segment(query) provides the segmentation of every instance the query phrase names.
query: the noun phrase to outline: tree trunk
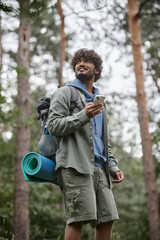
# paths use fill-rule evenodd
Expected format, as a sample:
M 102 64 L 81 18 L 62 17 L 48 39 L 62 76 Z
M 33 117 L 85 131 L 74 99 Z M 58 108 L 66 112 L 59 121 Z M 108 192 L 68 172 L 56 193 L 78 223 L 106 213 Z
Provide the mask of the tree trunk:
M 59 15 L 61 20 L 60 31 L 60 60 L 59 73 L 59 77 L 58 82 L 59 80 L 59 85 L 60 87 L 64 85 L 63 80 L 63 69 L 64 63 L 66 59 L 66 37 L 64 29 L 65 25 L 64 19 L 65 17 L 63 13 L 63 11 L 61 5 L 62 0 L 57 0 L 57 7 Z
M 30 92 L 29 85 L 29 50 L 30 28 L 30 21 L 29 14 L 30 0 L 20 0 L 20 17 L 19 40 L 19 45 L 17 57 L 18 73 L 18 88 L 17 105 L 20 111 L 20 115 L 17 121 L 17 139 L 16 150 L 15 173 L 15 181 L 14 204 L 14 230 L 15 240 L 29 240 L 29 219 L 28 196 L 28 184 L 25 180 L 21 168 L 21 163 L 24 156 L 29 152 L 30 146 L 30 128 L 28 125 L 27 121 L 29 117 L 30 113 L 30 95 L 29 90 Z
M 146 104 L 146 98 L 144 86 L 144 75 L 142 66 L 143 62 L 141 50 L 142 40 L 141 42 L 141 37 L 140 20 L 137 16 L 138 10 L 138 4 L 137 0 L 128 0 L 128 15 L 129 27 L 131 35 L 131 40 L 133 59 L 135 76 L 136 80 L 137 98 L 138 114 L 140 126 L 141 136 L 143 155 L 143 161 L 145 181 L 147 197 L 147 205 L 149 221 L 150 233 L 150 238 L 153 240 L 160 240 L 160 218 L 159 214 L 158 195 L 156 187 L 156 182 L 152 152 L 151 140 L 149 130 L 149 118 L 147 109 Z

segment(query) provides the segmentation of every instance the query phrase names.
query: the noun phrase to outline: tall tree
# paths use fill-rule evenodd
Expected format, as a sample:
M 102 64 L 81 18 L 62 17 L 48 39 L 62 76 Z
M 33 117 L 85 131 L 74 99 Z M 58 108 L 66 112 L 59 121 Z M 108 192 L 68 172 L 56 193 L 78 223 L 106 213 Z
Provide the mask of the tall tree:
M 59 70 L 59 74 L 58 78 L 59 84 L 60 87 L 64 85 L 63 80 L 63 69 L 64 63 L 66 59 L 66 35 L 64 30 L 65 26 L 65 22 L 64 20 L 65 18 L 62 7 L 61 4 L 62 6 L 62 0 L 57 0 L 57 7 L 61 22 L 60 27 L 60 61 Z
M 138 4 L 137 0 L 128 0 L 128 15 L 129 27 L 131 35 L 131 40 L 133 59 L 134 69 L 136 81 L 137 100 L 138 112 L 140 127 L 142 144 L 143 156 L 143 161 L 145 181 L 147 196 L 147 206 L 149 219 L 150 235 L 152 240 L 160 240 L 160 218 L 159 214 L 158 195 L 156 187 L 156 182 L 154 166 L 152 154 L 152 147 L 150 135 L 149 130 L 149 120 L 148 113 L 146 105 L 146 98 L 144 86 L 144 80 L 145 80 L 142 66 L 143 62 L 141 50 L 142 41 L 141 40 L 141 33 L 140 20 L 138 14 L 137 16 L 138 10 Z
M 21 162 L 24 155 L 28 153 L 30 148 L 30 128 L 28 125 L 27 121 L 30 114 L 30 105 L 29 72 L 29 47 L 30 31 L 31 33 L 30 26 L 30 15 L 29 17 L 30 0 L 19 0 L 20 8 L 20 16 L 19 39 L 19 44 L 17 57 L 18 87 L 17 105 L 20 111 L 20 115 L 17 121 L 17 137 L 16 150 L 15 173 L 14 210 L 14 230 L 15 240 L 29 240 L 29 220 L 28 197 L 28 185 L 25 181 L 22 173 L 21 166 Z

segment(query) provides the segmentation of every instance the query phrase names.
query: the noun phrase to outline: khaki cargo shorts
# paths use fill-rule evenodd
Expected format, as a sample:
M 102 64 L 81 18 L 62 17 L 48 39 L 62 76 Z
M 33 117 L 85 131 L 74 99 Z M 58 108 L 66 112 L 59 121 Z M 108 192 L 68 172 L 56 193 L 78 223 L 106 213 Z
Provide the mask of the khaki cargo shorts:
M 82 174 L 78 172 L 72 168 L 60 168 L 57 173 L 58 183 L 63 193 L 66 215 L 68 225 L 73 222 L 77 222 L 82 221 L 86 223 L 90 222 L 93 227 L 102 222 L 113 221 L 119 219 L 117 209 L 112 191 L 112 189 L 109 189 L 108 182 L 104 170 L 100 168 L 95 166 L 93 175 L 89 174 Z

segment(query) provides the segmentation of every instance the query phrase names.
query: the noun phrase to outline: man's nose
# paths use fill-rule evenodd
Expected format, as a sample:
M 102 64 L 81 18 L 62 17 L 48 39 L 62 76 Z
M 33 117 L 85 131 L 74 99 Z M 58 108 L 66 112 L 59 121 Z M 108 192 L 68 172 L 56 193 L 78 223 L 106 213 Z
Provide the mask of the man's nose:
M 80 62 L 80 65 L 84 65 L 85 63 L 84 59 L 83 61 L 82 59 Z

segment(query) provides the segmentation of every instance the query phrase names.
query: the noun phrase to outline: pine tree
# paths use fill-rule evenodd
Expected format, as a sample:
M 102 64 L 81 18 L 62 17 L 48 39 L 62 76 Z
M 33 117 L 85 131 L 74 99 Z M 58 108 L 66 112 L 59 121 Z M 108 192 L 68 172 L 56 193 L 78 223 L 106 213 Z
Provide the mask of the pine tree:
M 160 240 L 160 218 L 159 214 L 158 195 L 156 187 L 156 180 L 153 160 L 152 153 L 152 147 L 150 135 L 148 128 L 149 128 L 149 118 L 147 109 L 146 104 L 146 98 L 144 86 L 144 76 L 142 64 L 143 64 L 141 49 L 142 42 L 141 39 L 141 33 L 140 20 L 137 14 L 138 12 L 138 4 L 137 0 L 128 0 L 128 15 L 129 27 L 131 35 L 131 40 L 133 59 L 134 69 L 136 81 L 137 99 L 138 112 L 142 143 L 143 157 L 143 161 L 145 181 L 147 196 L 147 205 L 149 221 L 150 231 L 150 235 L 151 239 L 156 240 Z
M 16 150 L 15 173 L 15 179 L 14 202 L 14 230 L 15 240 L 29 240 L 29 220 L 28 197 L 28 184 L 25 180 L 21 168 L 21 162 L 24 156 L 29 152 L 30 148 L 30 128 L 27 121 L 29 117 L 30 113 L 30 104 L 29 71 L 29 51 L 30 27 L 30 18 L 29 16 L 30 0 L 19 0 L 20 8 L 20 16 L 19 39 L 19 44 L 17 57 L 18 71 L 18 86 L 17 107 L 19 108 L 20 114 L 19 118 L 17 120 L 17 137 Z

